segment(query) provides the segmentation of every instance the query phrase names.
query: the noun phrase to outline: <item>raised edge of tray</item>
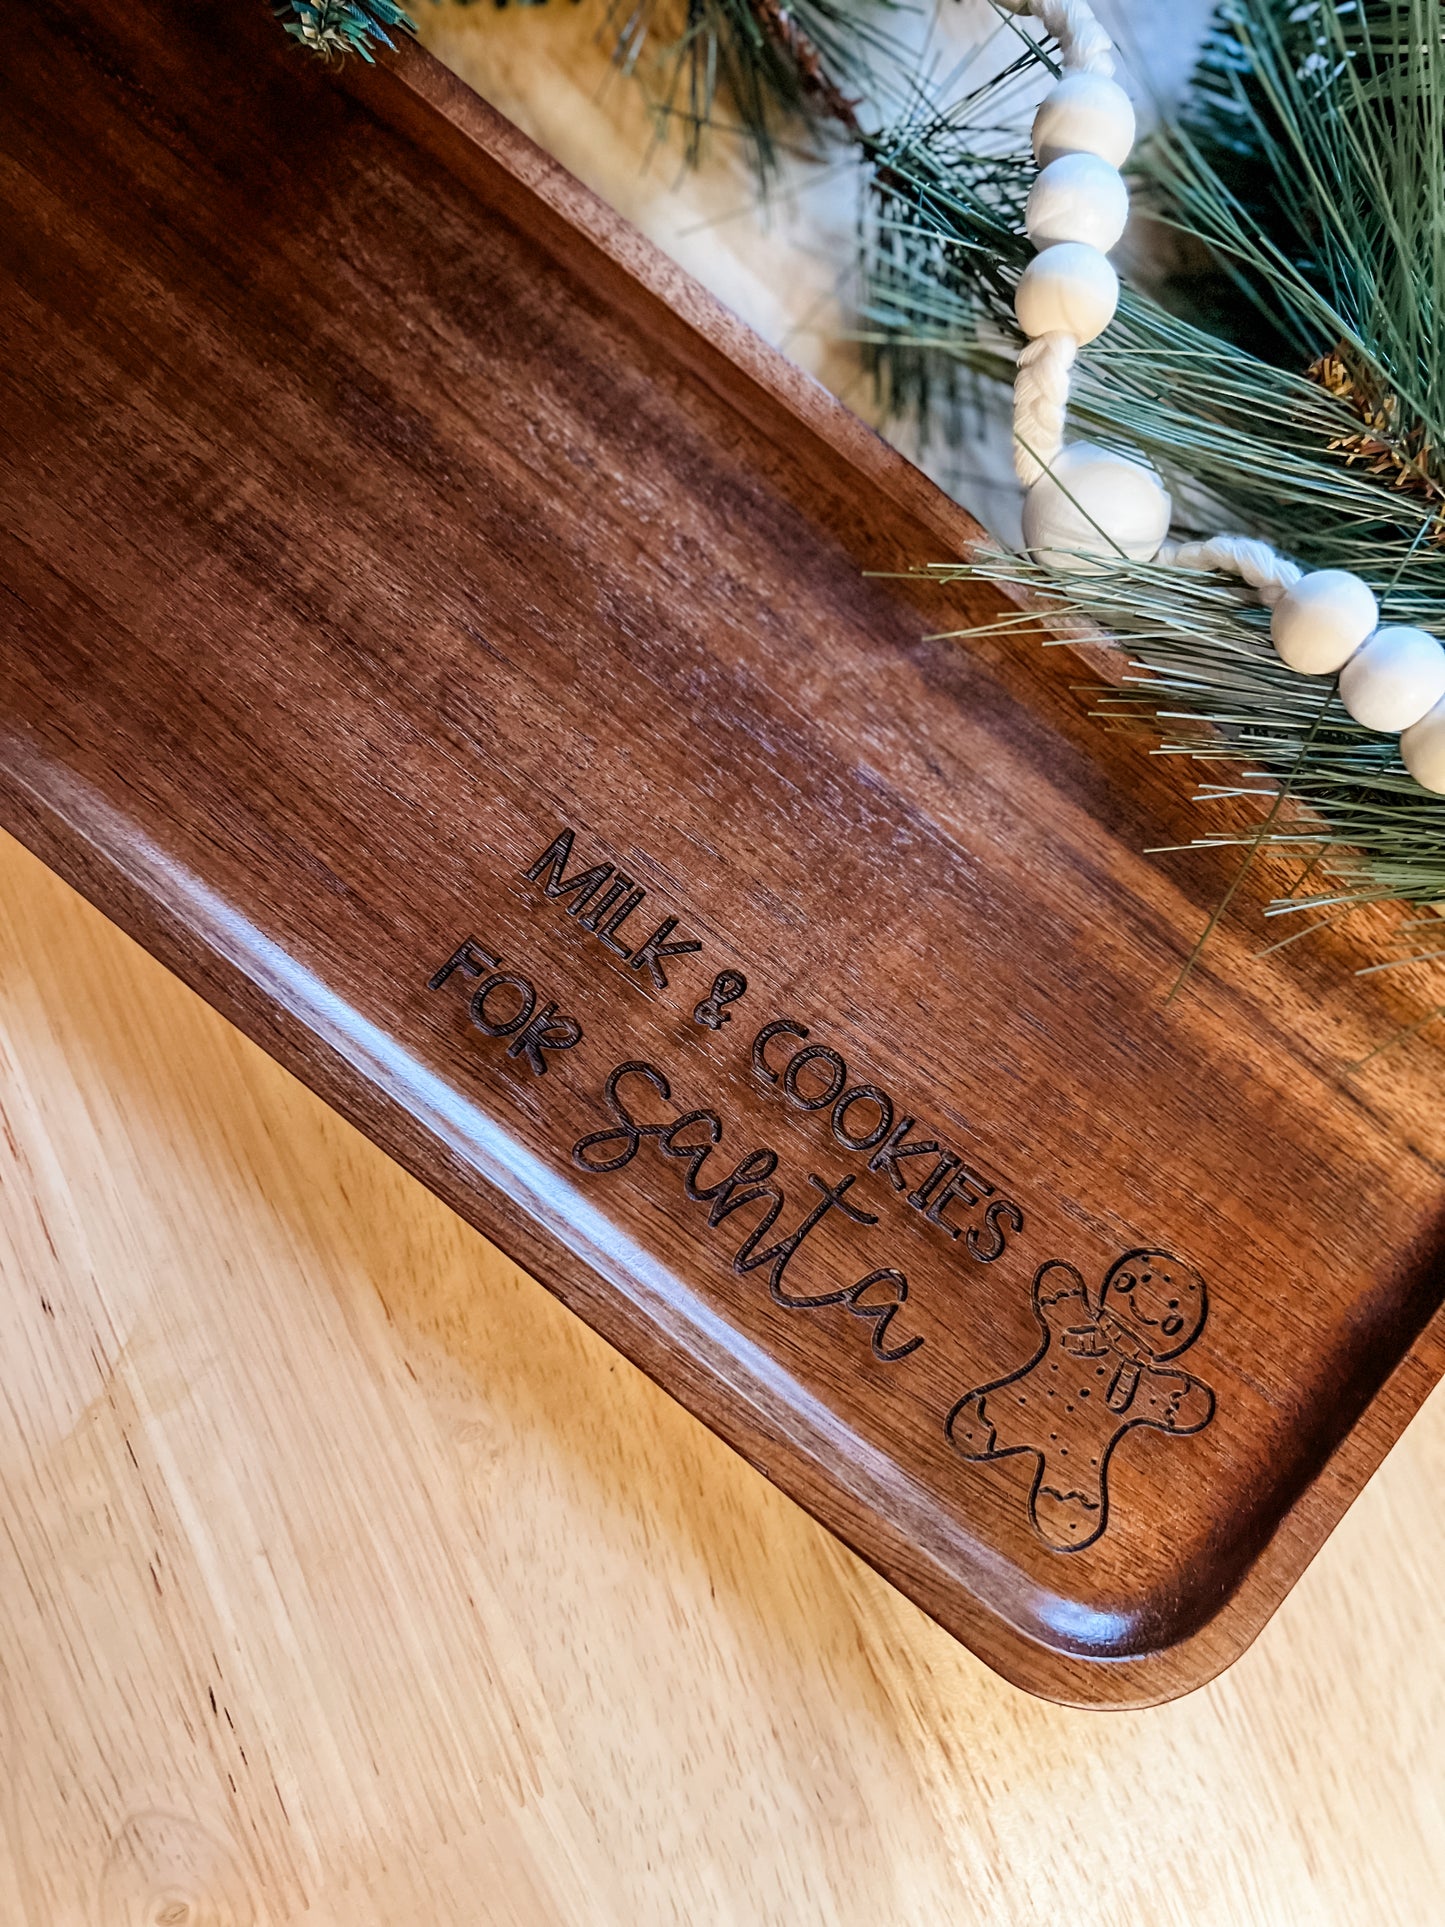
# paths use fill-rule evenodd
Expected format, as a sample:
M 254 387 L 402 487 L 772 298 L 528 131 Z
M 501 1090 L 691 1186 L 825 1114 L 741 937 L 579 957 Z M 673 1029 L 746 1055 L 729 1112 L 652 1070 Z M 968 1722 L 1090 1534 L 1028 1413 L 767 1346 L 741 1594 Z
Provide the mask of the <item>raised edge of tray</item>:
M 1432 1048 L 1360 1085 L 1337 1076 L 1340 1040 L 1389 1020 L 1389 986 L 1341 984 L 1338 1023 L 1317 1037 L 1320 972 L 1348 972 L 1353 940 L 1243 976 L 1242 945 L 1226 943 L 1183 1008 L 1158 999 L 1212 875 L 1138 854 L 1154 828 L 1187 822 L 1186 787 L 1084 719 L 1057 652 L 923 642 L 959 612 L 932 588 L 863 574 L 962 551 L 978 530 L 922 476 L 417 47 L 331 77 L 301 64 L 245 0 L 202 26 L 166 0 L 142 0 L 122 22 L 70 0 L 35 15 L 11 0 L 13 71 L 0 79 L 0 152 L 38 156 L 15 210 L 11 444 L 4 571 L 16 624 L 1 652 L 0 807 L 4 825 L 1008 1679 L 1076 1705 L 1144 1705 L 1201 1685 L 1248 1645 L 1445 1366 Z M 1029 1360 L 1031 1273 L 1073 1267 L 1087 1291 L 1167 1218 L 1209 1279 L 1210 1311 L 1180 1368 L 1211 1395 L 1194 1429 L 1120 1445 L 1114 1517 L 1077 1551 L 1041 1550 L 1015 1466 L 961 1456 L 945 1416 Z M 907 1264 L 926 1352 L 883 1359 L 867 1311 L 756 1298 L 761 1280 L 720 1267 L 669 1167 L 603 1195 L 566 1146 L 598 1128 L 601 1073 L 629 1055 L 714 1098 L 729 1142 L 780 1144 L 795 1204 L 811 1162 L 880 1208 L 876 1267 Z M 749 1064 L 754 1022 L 709 1027 L 709 984 L 742 973 L 751 1012 L 788 1021 L 950 1136 L 1037 1231 L 1029 1258 L 972 1270 L 922 1203 L 911 1213 Z M 549 1084 L 480 1051 L 457 977 L 426 987 L 464 937 L 479 934 L 610 1046 L 583 1071 L 555 1057 Z M 545 889 L 591 860 L 635 878 L 701 942 L 707 971 L 652 989 Z M 67 143 L 112 161 L 81 198 L 67 178 Z M 495 499 L 503 480 L 531 509 L 513 537 Z M 88 549 L 67 518 L 85 496 L 95 516 Z M 559 871 L 540 861 L 563 827 L 575 832 Z M 437 162 L 464 193 L 433 207 Z M 651 406 L 658 465 L 631 415 Z M 580 476 L 569 520 L 555 478 Z M 513 333 L 486 336 L 500 302 Z

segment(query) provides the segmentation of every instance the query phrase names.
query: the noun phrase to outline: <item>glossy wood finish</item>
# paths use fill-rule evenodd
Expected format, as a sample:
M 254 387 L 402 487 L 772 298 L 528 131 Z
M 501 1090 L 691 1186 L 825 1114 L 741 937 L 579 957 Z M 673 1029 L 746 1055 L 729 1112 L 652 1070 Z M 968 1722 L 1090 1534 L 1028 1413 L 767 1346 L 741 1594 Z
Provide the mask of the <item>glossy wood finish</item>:
M 1221 1679 L 1169 1707 L 1099 1717 L 1031 1699 L 996 1677 L 4 834 L 0 834 L 0 1765 L 0 1918 L 7 1927 L 178 1927 L 338 1926 L 675 1927 L 680 1921 L 767 1927 L 1119 1927 L 1352 1927 L 1359 1919 L 1433 1924 L 1445 1871 L 1445 1671 L 1435 1662 L 1445 1564 L 1435 1496 L 1445 1478 L 1445 1391 L 1438 1390 L 1262 1637 Z
M 1139 848 L 1193 826 L 1172 776 L 1081 717 L 1064 657 L 918 640 L 964 615 L 913 584 L 864 577 L 958 549 L 971 530 L 939 496 L 422 55 L 334 82 L 279 50 L 263 15 L 225 7 L 203 24 L 156 0 L 122 20 L 8 6 L 4 671 L 6 822 L 1009 1678 L 1086 1704 L 1182 1692 L 1225 1664 L 1260 1625 L 1438 1373 L 1438 1054 L 1426 1040 L 1347 1083 L 1334 1068 L 1393 1022 L 1406 990 L 1344 974 L 1363 954 L 1341 940 L 1249 972 L 1223 943 L 1195 996 L 1159 999 L 1217 873 L 1142 859 Z M 859 1116 L 772 1083 L 803 1031 L 776 1034 L 755 1069 L 760 1026 L 805 1030 L 977 1175 L 909 1203 L 848 1139 Z M 689 1124 L 671 1150 L 721 1136 L 699 1186 L 740 1160 L 783 1192 L 772 1238 L 832 1201 L 787 1265 L 733 1266 L 768 1198 L 710 1222 L 658 1132 L 577 1150 L 615 1130 L 603 1082 L 619 1063 L 650 1063 L 620 1088 L 634 1117 Z M 1110 1509 L 1061 1551 L 1079 1507 L 1029 1503 L 1038 1454 L 1107 1459 Z M 1115 1267 L 1208 1283 L 1167 1346 L 1122 1314 Z M 603 865 L 647 891 L 612 950 L 547 876 Z M 527 878 L 564 826 L 576 832 L 564 869 Z M 675 918 L 656 974 L 637 940 Z

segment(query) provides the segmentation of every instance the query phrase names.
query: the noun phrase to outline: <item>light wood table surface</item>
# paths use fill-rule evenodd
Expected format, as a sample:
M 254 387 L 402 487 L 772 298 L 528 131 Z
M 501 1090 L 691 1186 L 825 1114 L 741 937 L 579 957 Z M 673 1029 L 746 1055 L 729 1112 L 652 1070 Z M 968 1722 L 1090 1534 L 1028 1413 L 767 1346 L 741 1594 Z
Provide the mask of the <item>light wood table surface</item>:
M 29 1927 L 337 1927 L 843 1923 L 850 1927 L 1401 1922 L 1445 1923 L 1445 1399 L 1437 1393 L 1259 1642 L 1228 1675 L 1188 1700 L 1148 1713 L 1085 1715 L 1034 1702 L 998 1680 L 9 840 L 0 839 L 0 1923 Z M 657 233 L 746 186 L 638 175 L 636 105 L 619 84 L 596 105 L 599 59 L 579 16 L 477 11 L 430 27 L 448 57 Z M 696 264 L 772 298 L 786 237 L 728 221 Z M 832 283 L 825 252 L 791 286 L 795 319 Z

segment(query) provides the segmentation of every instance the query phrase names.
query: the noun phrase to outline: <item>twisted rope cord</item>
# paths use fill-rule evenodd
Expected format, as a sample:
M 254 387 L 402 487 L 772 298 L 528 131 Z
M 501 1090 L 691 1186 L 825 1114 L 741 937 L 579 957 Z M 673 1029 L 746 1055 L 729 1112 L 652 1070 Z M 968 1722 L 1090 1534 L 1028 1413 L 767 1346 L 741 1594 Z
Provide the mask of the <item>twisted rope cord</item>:
M 1000 0 L 1011 13 L 1032 15 L 1059 45 L 1061 63 L 1066 70 L 1092 72 L 1111 79 L 1115 71 L 1113 43 L 1085 0 Z
M 1042 478 L 1052 466 L 1063 448 L 1071 370 L 1077 353 L 1077 340 L 1063 331 L 1038 336 L 1027 342 L 1019 353 L 1013 395 L 1013 462 L 1020 481 L 1027 489 Z
M 1257 592 L 1261 603 L 1271 608 L 1300 580 L 1303 572 L 1299 565 L 1278 553 L 1264 541 L 1244 537 L 1219 535 L 1206 540 L 1163 545 L 1156 559 L 1183 568 L 1200 571 L 1214 570 L 1237 576 Z

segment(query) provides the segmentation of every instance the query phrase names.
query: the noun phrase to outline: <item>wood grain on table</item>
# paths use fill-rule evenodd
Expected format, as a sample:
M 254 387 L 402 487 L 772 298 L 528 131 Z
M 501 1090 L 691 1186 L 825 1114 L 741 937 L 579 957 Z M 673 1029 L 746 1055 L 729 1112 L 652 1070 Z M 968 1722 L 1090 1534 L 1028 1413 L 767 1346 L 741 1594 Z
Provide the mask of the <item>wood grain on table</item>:
M 1440 1614 L 1445 1551 L 1433 1496 L 1445 1467 L 1445 1405 L 1434 1399 L 1254 1649 L 1216 1685 L 1168 1709 L 1110 1716 L 1062 1713 L 1006 1687 L 15 846 L 0 844 L 0 1252 L 5 1368 L 0 1375 L 0 1920 L 51 1923 L 718 1921 L 1315 1921 L 1440 1919 L 1445 1853 Z M 503 17 L 472 15 L 467 77 L 485 83 L 488 48 L 528 50 L 536 100 L 601 66 L 575 15 Z M 627 181 L 636 153 L 619 130 L 613 174 Z

